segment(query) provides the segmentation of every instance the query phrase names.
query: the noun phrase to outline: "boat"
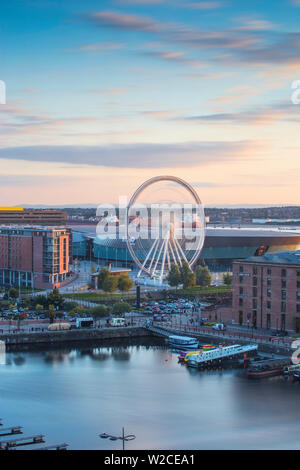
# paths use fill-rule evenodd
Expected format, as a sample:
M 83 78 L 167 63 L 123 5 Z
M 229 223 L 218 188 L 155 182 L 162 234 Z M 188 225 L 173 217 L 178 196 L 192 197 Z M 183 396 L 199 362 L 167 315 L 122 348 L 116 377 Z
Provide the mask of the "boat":
M 196 350 L 198 347 L 198 342 L 195 338 L 191 337 L 183 336 L 178 336 L 172 335 L 168 337 L 169 345 L 173 348 L 179 349 L 183 351 L 192 350 Z
M 284 373 L 285 367 L 290 364 L 290 360 L 284 359 L 274 359 L 272 360 L 262 361 L 258 361 L 254 364 L 249 367 L 246 374 L 248 378 L 260 378 L 271 377 L 285 374 Z

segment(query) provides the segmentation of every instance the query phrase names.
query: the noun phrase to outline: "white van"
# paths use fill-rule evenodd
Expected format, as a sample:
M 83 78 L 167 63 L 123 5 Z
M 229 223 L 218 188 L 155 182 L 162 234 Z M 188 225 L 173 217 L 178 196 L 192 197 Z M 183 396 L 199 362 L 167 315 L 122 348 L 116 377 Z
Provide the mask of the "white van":
M 125 326 L 125 319 L 123 318 L 112 318 L 110 321 L 110 326 L 119 327 Z
M 224 324 L 222 323 L 218 323 L 212 326 L 212 328 L 216 330 L 225 330 L 226 328 Z

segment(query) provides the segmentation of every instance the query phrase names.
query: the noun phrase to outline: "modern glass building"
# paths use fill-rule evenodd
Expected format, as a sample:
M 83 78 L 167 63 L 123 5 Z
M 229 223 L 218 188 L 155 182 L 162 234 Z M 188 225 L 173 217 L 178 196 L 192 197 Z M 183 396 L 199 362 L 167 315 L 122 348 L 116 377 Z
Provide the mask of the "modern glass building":
M 233 261 L 237 259 L 243 259 L 253 256 L 261 256 L 267 253 L 283 250 L 296 250 L 300 248 L 300 229 L 296 230 L 274 227 L 275 228 L 251 227 L 236 228 L 230 227 L 207 227 L 204 245 L 201 253 L 200 260 L 209 266 L 211 270 L 218 271 L 231 270 Z M 113 239 L 108 237 L 103 239 L 96 238 L 96 226 L 81 226 L 79 227 L 73 227 L 73 256 L 79 258 L 92 259 L 99 264 L 111 264 L 112 266 L 133 267 L 133 262 L 127 247 L 125 238 Z M 139 258 L 144 259 L 145 253 L 136 249 Z M 149 240 L 149 248 L 151 245 L 151 240 Z

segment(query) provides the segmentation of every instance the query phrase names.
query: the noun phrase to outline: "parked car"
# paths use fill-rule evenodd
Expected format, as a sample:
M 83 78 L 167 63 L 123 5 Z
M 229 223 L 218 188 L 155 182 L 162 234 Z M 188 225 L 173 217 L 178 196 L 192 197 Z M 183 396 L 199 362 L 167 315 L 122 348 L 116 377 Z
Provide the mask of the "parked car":
M 273 336 L 283 337 L 288 336 L 288 332 L 286 331 L 280 330 L 276 330 L 278 331 L 274 331 L 270 334 Z

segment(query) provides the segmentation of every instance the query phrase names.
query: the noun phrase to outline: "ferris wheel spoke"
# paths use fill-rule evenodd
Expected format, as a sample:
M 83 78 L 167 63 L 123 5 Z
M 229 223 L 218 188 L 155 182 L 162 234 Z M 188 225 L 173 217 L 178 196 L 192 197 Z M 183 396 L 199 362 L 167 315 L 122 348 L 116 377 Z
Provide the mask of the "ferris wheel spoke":
M 180 244 L 177 239 L 174 239 L 174 241 L 176 244 L 179 250 L 182 255 L 183 259 L 189 264 L 189 263 L 183 251 L 181 246 L 180 245 Z
M 181 258 L 179 254 L 177 246 L 173 237 L 172 240 L 175 250 L 176 254 L 177 255 L 180 266 L 182 266 L 182 263 Z
M 156 239 L 152 245 L 147 256 L 146 257 L 142 266 L 137 276 L 137 277 L 141 277 L 140 276 L 144 269 L 151 254 L 158 240 L 158 238 L 156 238 Z
M 152 275 L 155 273 L 157 266 L 159 260 L 161 256 L 162 250 L 164 246 L 166 240 L 164 240 L 161 245 L 158 255 L 158 256 L 155 263 L 152 273 Z
M 148 270 L 148 271 L 151 276 L 151 268 L 155 259 L 155 257 L 159 244 L 159 238 L 157 238 L 156 241 L 156 245 L 155 250 L 152 257 Z
M 177 261 L 172 247 L 171 241 L 170 239 L 169 245 L 171 253 L 173 258 L 173 262 L 177 265 Z
M 165 245 L 163 257 L 162 262 L 161 272 L 160 276 L 160 280 L 161 282 L 163 277 L 165 264 L 167 250 L 169 241 L 169 239 L 168 237 L 165 241 Z

